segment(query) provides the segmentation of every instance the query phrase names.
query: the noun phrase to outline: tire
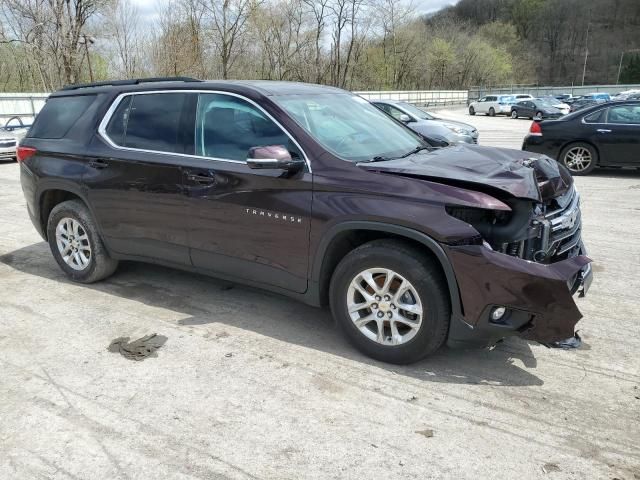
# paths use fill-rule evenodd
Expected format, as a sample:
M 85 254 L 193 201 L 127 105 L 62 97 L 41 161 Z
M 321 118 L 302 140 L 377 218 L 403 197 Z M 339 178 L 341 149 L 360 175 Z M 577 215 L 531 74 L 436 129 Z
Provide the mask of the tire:
M 492 106 L 489 110 L 489 116 L 494 117 L 496 114 L 495 110 Z
M 517 110 L 516 111 L 515 109 L 511 111 L 511 118 L 513 119 L 517 119 L 519 118 Z
M 69 200 L 59 204 L 52 209 L 47 222 L 47 235 L 49 246 L 56 261 L 65 274 L 74 281 L 82 283 L 93 283 L 112 275 L 118 266 L 118 261 L 110 258 L 105 248 L 95 223 L 86 205 L 81 200 Z M 63 252 L 69 252 L 64 258 Z
M 580 176 L 589 174 L 595 169 L 599 161 L 599 156 L 597 150 L 592 145 L 581 142 L 575 142 L 565 147 L 561 152 L 559 158 L 559 162 L 567 168 L 573 176 Z
M 542 120 L 543 118 L 543 113 L 539 111 L 538 111 L 533 118 L 533 120 Z
M 353 250 L 344 257 L 332 275 L 330 290 L 330 302 L 333 315 L 350 342 L 363 353 L 380 361 L 397 364 L 407 364 L 417 361 L 438 350 L 446 339 L 450 322 L 450 311 L 449 296 L 445 279 L 438 266 L 420 250 L 402 241 L 383 239 L 367 243 Z M 353 284 L 363 285 L 360 274 L 374 270 L 372 278 L 378 287 L 375 293 L 371 287 L 366 291 L 370 296 L 370 303 Z M 394 296 L 401 282 L 401 278 L 409 282 L 410 289 L 398 299 Z M 391 298 L 384 299 L 384 285 L 387 278 L 391 278 L 388 290 Z M 403 310 L 402 306 L 421 311 L 421 315 L 414 315 L 407 310 Z M 369 305 L 357 311 L 348 309 L 350 301 L 355 308 L 359 305 Z M 409 316 L 415 326 L 409 327 L 399 319 L 406 321 Z M 371 317 L 368 323 L 357 326 L 355 322 Z M 393 273 L 387 276 L 380 271 Z M 371 296 L 377 292 L 381 297 Z M 383 325 L 381 336 L 379 325 Z M 395 333 L 391 327 L 395 323 Z M 378 317 L 382 312 L 383 318 Z
M 472 117 L 473 116 L 476 114 L 475 110 L 473 106 L 470 106 L 469 109 L 469 113 Z

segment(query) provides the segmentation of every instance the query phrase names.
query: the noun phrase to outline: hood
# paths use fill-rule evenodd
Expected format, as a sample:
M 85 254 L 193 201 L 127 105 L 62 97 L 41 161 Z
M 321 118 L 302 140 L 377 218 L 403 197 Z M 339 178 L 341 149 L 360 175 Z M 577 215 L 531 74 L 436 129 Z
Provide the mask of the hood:
M 466 123 L 457 121 L 449 120 L 441 118 L 436 118 L 435 120 L 440 122 L 443 124 L 449 124 L 467 130 L 471 132 L 476 130 L 476 127 Z
M 460 186 L 465 186 L 482 190 L 487 187 L 505 192 L 514 197 L 543 202 L 565 193 L 572 184 L 572 178 L 557 162 L 545 156 L 534 156 L 529 152 L 502 148 L 484 147 L 472 145 L 459 145 L 428 152 L 421 152 L 402 159 L 371 163 L 359 163 L 360 167 L 370 171 L 414 177 L 432 181 Z

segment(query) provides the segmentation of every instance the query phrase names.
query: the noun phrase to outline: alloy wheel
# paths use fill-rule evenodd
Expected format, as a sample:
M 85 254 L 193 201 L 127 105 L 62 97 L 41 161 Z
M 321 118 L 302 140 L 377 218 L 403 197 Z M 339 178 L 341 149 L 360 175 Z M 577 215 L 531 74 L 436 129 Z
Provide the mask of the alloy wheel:
M 582 172 L 588 169 L 593 159 L 590 151 L 586 148 L 580 146 L 576 146 L 567 151 L 565 155 L 564 162 L 566 166 L 570 171 L 575 172 Z
M 60 254 L 64 262 L 73 269 L 79 271 L 86 269 L 90 265 L 92 252 L 88 234 L 79 222 L 73 218 L 65 217 L 60 220 L 56 227 L 56 243 Z
M 369 268 L 356 275 L 350 283 L 347 293 L 347 306 L 349 315 L 353 323 L 363 335 L 379 344 L 391 346 L 405 344 L 415 337 L 422 325 L 423 313 L 423 308 L 421 300 L 415 287 L 405 278 L 392 270 L 384 268 Z
M 513 119 L 517 119 L 518 118 L 518 114 L 516 110 L 512 110 L 511 114 L 511 118 Z

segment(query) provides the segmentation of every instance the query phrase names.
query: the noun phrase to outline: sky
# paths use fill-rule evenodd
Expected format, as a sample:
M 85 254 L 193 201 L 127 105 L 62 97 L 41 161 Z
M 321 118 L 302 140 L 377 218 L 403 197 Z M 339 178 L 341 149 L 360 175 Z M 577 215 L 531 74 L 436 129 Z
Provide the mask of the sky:
M 458 0 L 413 0 L 413 6 L 419 14 L 432 13 L 442 8 L 456 3 Z M 167 0 L 131 0 L 138 8 L 142 17 L 151 20 L 157 15 L 157 7 Z M 412 0 L 404 0 L 408 2 Z

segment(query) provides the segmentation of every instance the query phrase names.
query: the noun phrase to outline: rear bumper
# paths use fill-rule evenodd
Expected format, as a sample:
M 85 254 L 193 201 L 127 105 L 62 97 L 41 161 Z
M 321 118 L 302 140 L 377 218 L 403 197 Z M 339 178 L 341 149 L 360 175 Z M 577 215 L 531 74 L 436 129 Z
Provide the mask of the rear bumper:
M 489 346 L 508 336 L 517 336 L 542 343 L 556 342 L 574 336 L 575 326 L 582 316 L 574 301 L 574 296 L 584 296 L 591 285 L 593 274 L 590 262 L 582 245 L 578 256 L 552 264 L 540 264 L 493 251 L 481 246 L 449 247 L 448 254 L 456 273 L 464 314 L 458 318 L 452 319 L 448 340 L 448 346 Z M 495 307 L 506 307 L 506 314 L 497 321 L 490 318 Z

